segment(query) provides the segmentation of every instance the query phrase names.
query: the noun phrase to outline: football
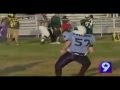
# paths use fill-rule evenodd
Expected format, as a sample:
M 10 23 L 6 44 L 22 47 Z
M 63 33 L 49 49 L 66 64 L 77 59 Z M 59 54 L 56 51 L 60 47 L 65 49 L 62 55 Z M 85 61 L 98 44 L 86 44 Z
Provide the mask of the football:
M 44 44 L 45 43 L 45 39 L 41 39 L 41 43 Z

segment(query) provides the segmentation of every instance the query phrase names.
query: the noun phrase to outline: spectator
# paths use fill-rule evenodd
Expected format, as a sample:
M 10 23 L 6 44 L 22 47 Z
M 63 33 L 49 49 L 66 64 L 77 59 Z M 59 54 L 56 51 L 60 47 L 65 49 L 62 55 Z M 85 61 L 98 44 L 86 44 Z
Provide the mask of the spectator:
M 58 14 L 55 14 L 51 19 L 51 25 L 53 32 L 53 41 L 52 39 L 53 43 L 51 44 L 60 44 L 59 39 L 61 34 L 60 30 L 61 24 L 61 20 Z

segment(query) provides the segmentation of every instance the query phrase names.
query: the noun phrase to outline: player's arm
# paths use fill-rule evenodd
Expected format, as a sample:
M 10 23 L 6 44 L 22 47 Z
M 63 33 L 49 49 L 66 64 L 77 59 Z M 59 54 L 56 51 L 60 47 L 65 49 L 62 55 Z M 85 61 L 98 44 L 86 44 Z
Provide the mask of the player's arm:
M 89 49 L 89 53 L 93 53 L 94 52 L 94 48 L 93 45 L 90 45 Z
M 91 43 L 89 47 L 89 53 L 93 53 L 94 51 L 94 47 L 95 49 L 94 45 L 95 41 L 95 37 L 92 35 Z
M 61 54 L 62 54 L 66 53 L 68 49 L 71 44 L 71 41 L 67 40 L 66 40 L 64 45 L 62 49 L 61 50 Z

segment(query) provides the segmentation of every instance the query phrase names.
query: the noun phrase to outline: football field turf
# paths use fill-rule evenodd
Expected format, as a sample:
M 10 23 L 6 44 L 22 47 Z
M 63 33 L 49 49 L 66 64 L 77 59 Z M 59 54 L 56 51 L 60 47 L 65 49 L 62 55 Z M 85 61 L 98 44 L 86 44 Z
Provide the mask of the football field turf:
M 26 38 L 20 40 L 20 45 L 18 46 L 13 45 L 15 44 L 10 45 L 6 45 L 6 43 L 5 42 L 1 42 L 0 45 L 0 76 L 55 76 L 54 71 L 54 65 L 60 55 L 60 49 L 62 48 L 63 44 L 57 45 L 52 45 L 49 43 L 41 45 L 39 40 L 36 40 L 36 38 Z M 102 38 L 96 40 L 95 47 L 95 51 L 93 54 L 89 55 L 92 64 L 86 74 L 86 76 L 120 76 L 120 42 L 114 42 L 112 41 L 110 36 L 106 36 Z M 81 66 L 77 63 L 75 62 L 73 62 L 71 63 L 63 69 L 63 76 L 72 76 L 78 72 Z M 111 74 L 100 74 L 99 71 L 99 65 L 103 60 L 107 60 L 112 62 L 113 68 L 113 73 Z

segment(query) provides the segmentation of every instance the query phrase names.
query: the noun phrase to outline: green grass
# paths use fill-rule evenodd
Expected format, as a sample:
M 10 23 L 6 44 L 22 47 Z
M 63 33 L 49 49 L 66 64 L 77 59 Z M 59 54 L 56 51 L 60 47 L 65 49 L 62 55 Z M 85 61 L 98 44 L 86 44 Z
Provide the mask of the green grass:
M 6 45 L 6 43 L 5 42 L 1 42 L 0 45 L 0 76 L 55 76 L 54 71 L 54 65 L 60 55 L 60 49 L 62 48 L 63 44 L 59 45 L 52 45 L 49 43 L 43 45 L 35 38 L 26 38 L 20 40 L 20 45 L 18 46 L 13 45 L 15 44 L 10 45 Z M 92 64 L 88 71 L 87 70 L 86 76 L 108 76 L 119 76 L 120 74 L 119 69 L 120 71 L 120 42 L 113 42 L 109 36 L 106 36 L 106 37 L 99 39 L 98 38 L 95 44 L 95 52 L 89 56 L 91 60 Z M 98 73 L 98 67 L 101 61 L 103 61 L 104 60 L 110 60 L 113 64 L 113 73 L 111 74 L 102 74 Z M 75 62 L 73 62 L 71 63 L 63 69 L 63 76 L 71 76 L 79 71 L 81 65 Z

